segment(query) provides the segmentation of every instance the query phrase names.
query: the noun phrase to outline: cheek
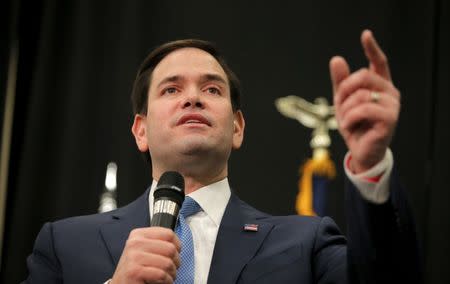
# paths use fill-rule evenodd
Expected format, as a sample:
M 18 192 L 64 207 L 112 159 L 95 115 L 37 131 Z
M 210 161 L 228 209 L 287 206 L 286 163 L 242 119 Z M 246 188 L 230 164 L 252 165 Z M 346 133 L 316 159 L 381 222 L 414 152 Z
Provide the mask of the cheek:
M 221 122 L 222 128 L 221 130 L 222 134 L 227 141 L 229 141 L 232 139 L 234 131 L 234 120 L 233 116 L 231 116 L 227 115 L 227 116 L 222 118 L 222 124 Z
M 162 126 L 162 122 L 163 123 L 167 124 L 174 115 L 173 115 L 176 108 L 176 105 L 172 103 L 160 99 L 155 101 L 150 105 L 148 109 L 147 116 L 152 124 L 152 125 L 157 126 Z
M 147 136 L 149 140 L 159 140 L 168 130 L 172 122 L 170 112 L 165 107 L 161 106 L 155 106 L 148 109 L 147 118 L 148 119 L 147 124 Z

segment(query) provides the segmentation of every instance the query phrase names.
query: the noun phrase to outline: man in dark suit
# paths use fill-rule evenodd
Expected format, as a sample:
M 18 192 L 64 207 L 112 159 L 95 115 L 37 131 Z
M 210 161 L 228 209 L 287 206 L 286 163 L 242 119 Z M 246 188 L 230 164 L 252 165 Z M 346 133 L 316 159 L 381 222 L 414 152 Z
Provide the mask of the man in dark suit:
M 136 201 L 115 211 L 104 214 L 78 217 L 45 224 L 37 238 L 32 255 L 28 258 L 29 276 L 26 283 L 157 283 L 173 283 L 180 265 L 180 251 L 183 247 L 175 233 L 167 229 L 149 226 L 152 215 L 153 195 L 157 181 L 165 171 L 174 170 L 179 172 L 184 176 L 186 192 L 201 208 L 199 212 L 185 219 L 191 230 L 194 248 L 195 274 L 189 283 L 343 283 L 351 282 L 358 283 L 401 281 L 408 283 L 420 282 L 420 268 L 412 219 L 403 192 L 392 174 L 392 154 L 388 148 L 397 122 L 400 106 L 400 94 L 391 81 L 386 58 L 369 31 L 364 31 L 361 40 L 371 67 L 351 73 L 345 60 L 340 57 L 331 58 L 330 65 L 336 111 L 341 133 L 349 149 L 345 162 L 348 179 L 349 245 L 330 218 L 292 216 L 276 217 L 260 212 L 241 201 L 231 191 L 227 181 L 228 161 L 231 151 L 240 147 L 243 140 L 245 121 L 241 111 L 238 80 L 214 47 L 208 42 L 193 40 L 170 42 L 155 49 L 143 62 L 136 78 L 132 98 L 135 116 L 132 128 L 139 150 L 150 155 L 152 166 L 153 185 Z

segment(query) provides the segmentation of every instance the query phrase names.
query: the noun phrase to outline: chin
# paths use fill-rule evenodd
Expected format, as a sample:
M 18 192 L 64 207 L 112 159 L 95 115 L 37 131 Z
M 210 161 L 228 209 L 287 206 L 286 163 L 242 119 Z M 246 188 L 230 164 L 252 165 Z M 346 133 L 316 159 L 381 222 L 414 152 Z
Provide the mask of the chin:
M 192 138 L 186 139 L 182 142 L 181 148 L 181 152 L 186 155 L 193 155 L 205 153 L 209 152 L 215 148 L 203 137 L 190 137 Z

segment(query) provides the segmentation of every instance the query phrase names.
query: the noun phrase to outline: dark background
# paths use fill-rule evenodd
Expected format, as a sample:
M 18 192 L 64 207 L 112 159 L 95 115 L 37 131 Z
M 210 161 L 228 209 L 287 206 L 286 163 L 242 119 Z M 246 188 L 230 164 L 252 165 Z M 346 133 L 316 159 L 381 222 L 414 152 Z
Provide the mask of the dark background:
M 275 98 L 290 95 L 301 96 L 311 101 L 319 95 L 332 99 L 327 64 L 332 55 L 340 54 L 347 58 L 353 70 L 367 65 L 358 39 L 363 28 L 371 28 L 389 58 L 393 80 L 402 93 L 402 112 L 393 146 L 396 167 L 410 194 L 423 251 L 427 283 L 449 283 L 450 195 L 446 180 L 449 172 L 450 75 L 450 5 L 446 0 L 390 1 L 148 1 L 59 1 L 55 0 L 15 1 L 1 1 L 0 108 L 3 117 L 8 56 L 11 39 L 19 39 L 19 59 L 3 250 L 0 283 L 17 283 L 26 277 L 26 256 L 30 253 L 37 233 L 44 222 L 97 211 L 107 163 L 114 160 L 118 165 L 118 205 L 125 205 L 141 194 L 150 183 L 150 171 L 137 150 L 130 131 L 132 116 L 129 96 L 133 80 L 140 62 L 153 47 L 168 40 L 194 37 L 213 41 L 218 45 L 243 83 L 246 135 L 243 148 L 232 154 L 230 166 L 230 182 L 241 198 L 258 208 L 273 214 L 293 214 L 297 190 L 298 168 L 311 154 L 309 147 L 310 131 L 295 121 L 285 118 L 275 110 L 274 103 Z M 342 140 L 337 133 L 333 133 L 331 150 L 338 169 L 338 176 L 330 192 L 329 214 L 344 228 L 342 160 L 346 150 Z

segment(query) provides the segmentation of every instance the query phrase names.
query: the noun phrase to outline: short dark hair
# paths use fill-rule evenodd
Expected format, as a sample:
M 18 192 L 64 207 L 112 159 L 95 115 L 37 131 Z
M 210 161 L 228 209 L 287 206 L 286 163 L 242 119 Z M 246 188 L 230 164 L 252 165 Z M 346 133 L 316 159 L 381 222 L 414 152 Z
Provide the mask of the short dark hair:
M 162 60 L 173 51 L 184 48 L 198 48 L 212 55 L 219 63 L 226 73 L 230 89 L 231 103 L 234 112 L 241 108 L 241 97 L 240 84 L 238 78 L 229 67 L 220 53 L 213 43 L 207 41 L 195 39 L 185 39 L 183 40 L 172 41 L 161 45 L 154 49 L 143 61 L 138 71 L 133 87 L 131 98 L 133 110 L 134 114 L 146 114 L 148 101 L 148 91 L 150 86 L 151 78 L 154 69 L 159 63 Z

